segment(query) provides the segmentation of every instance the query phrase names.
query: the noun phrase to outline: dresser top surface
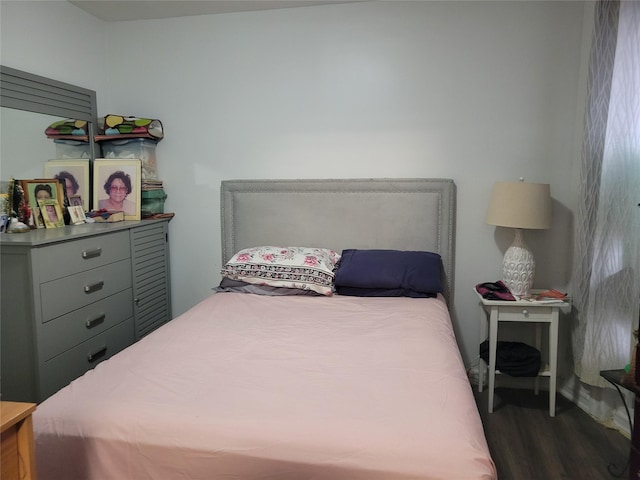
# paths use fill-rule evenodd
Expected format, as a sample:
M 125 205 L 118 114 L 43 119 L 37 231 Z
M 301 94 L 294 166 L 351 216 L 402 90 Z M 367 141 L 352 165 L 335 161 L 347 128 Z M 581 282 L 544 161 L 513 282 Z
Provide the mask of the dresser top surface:
M 125 221 L 110 223 L 88 223 L 80 225 L 74 225 L 51 229 L 38 229 L 23 233 L 4 233 L 0 234 L 0 246 L 5 247 L 9 246 L 36 247 L 58 242 L 62 242 L 129 229 L 161 222 L 166 222 L 170 219 L 148 219 L 150 220 L 129 221 Z

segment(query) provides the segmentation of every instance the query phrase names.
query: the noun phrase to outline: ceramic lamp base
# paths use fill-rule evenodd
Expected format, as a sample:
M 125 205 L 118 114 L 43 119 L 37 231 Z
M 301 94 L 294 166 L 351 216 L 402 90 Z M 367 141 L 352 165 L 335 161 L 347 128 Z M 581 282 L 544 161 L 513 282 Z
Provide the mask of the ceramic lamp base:
M 525 243 L 523 237 L 521 229 L 516 229 L 513 243 L 505 253 L 503 261 L 503 280 L 513 295 L 525 297 L 530 295 L 535 272 L 535 261 L 533 255 Z

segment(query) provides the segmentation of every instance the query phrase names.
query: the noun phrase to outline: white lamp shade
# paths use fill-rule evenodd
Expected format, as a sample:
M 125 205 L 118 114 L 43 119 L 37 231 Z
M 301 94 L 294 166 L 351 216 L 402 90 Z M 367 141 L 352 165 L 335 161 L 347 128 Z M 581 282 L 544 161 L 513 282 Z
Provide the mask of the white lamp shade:
M 537 183 L 515 182 L 497 182 L 494 186 L 491 196 L 486 220 L 488 224 L 506 227 L 529 229 L 548 229 L 551 225 L 552 210 L 551 206 L 550 185 Z

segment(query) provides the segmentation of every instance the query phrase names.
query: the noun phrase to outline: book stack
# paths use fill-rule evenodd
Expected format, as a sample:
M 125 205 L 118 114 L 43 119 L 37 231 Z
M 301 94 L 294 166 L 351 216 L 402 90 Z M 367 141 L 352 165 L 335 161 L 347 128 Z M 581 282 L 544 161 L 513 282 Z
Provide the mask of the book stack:
M 164 213 L 164 203 L 167 197 L 163 189 L 163 184 L 162 180 L 154 179 L 143 179 L 141 183 L 142 197 L 141 213 L 143 218 L 147 218 Z
M 163 190 L 163 182 L 162 180 L 154 179 L 143 179 L 141 185 L 142 192 L 143 191 Z

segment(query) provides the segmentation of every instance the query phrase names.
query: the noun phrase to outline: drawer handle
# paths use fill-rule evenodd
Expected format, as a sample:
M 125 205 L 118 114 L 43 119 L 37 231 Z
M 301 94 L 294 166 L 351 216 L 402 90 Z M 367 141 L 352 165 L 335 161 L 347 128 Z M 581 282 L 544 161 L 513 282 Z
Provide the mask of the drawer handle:
M 102 289 L 104 285 L 104 281 L 99 281 L 99 282 L 89 285 L 85 285 L 84 288 L 84 292 L 88 294 Z
M 527 309 L 523 309 L 522 313 L 525 317 L 529 315 L 529 313 Z
M 90 362 L 94 362 L 105 354 L 107 350 L 107 347 L 108 346 L 104 345 L 94 352 L 88 354 L 86 359 Z
M 92 319 L 86 320 L 85 325 L 87 329 L 90 329 L 104 322 L 106 316 L 105 314 L 101 314 L 101 315 L 97 317 Z
M 84 250 L 82 253 L 82 258 L 84 259 L 88 259 L 100 256 L 102 251 L 101 247 L 97 247 L 97 248 L 89 250 Z

